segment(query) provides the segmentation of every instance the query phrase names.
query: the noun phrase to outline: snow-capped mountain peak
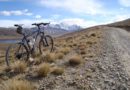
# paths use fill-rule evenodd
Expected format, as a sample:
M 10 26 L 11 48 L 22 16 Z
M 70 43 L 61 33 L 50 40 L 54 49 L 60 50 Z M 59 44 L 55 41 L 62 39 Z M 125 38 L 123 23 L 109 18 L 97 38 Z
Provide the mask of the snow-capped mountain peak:
M 80 30 L 81 28 L 81 27 L 75 24 L 74 25 L 70 25 L 65 23 L 60 23 L 58 24 L 51 24 L 50 26 L 54 28 L 63 29 L 70 31 Z

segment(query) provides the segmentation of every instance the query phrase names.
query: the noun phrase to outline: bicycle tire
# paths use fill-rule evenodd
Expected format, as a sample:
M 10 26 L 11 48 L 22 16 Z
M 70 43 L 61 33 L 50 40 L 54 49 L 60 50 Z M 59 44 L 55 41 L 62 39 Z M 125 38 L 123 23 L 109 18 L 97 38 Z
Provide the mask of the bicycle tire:
M 49 35 L 44 35 L 46 36 L 42 37 L 39 43 L 39 50 L 42 55 L 43 51 L 45 51 L 49 50 L 49 52 L 52 52 L 53 51 L 54 43 L 53 38 Z
M 9 67 L 12 61 L 12 64 L 14 60 L 14 62 L 18 60 L 22 60 L 27 61 L 29 59 L 29 55 L 27 47 L 25 45 L 18 43 L 11 45 L 7 48 L 6 53 L 6 57 L 5 58 L 7 67 L 8 65 Z

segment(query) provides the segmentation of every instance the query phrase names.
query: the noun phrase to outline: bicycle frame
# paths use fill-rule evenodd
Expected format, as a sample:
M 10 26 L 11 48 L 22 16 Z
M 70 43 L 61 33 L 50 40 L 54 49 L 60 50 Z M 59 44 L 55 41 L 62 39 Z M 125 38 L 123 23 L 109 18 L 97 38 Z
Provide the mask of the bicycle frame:
M 36 48 L 34 46 L 36 43 L 38 36 L 40 35 L 41 38 L 45 37 L 44 36 L 44 30 L 43 28 L 43 32 L 42 32 L 40 27 L 38 27 L 38 29 L 30 34 L 27 35 L 23 34 L 22 33 L 23 36 L 22 41 L 20 43 L 24 45 L 28 50 L 28 52 L 32 53 L 34 48 Z M 35 35 L 33 34 L 37 34 L 34 36 L 35 41 L 33 47 L 32 49 L 30 45 L 29 46 L 29 41 L 28 37 Z

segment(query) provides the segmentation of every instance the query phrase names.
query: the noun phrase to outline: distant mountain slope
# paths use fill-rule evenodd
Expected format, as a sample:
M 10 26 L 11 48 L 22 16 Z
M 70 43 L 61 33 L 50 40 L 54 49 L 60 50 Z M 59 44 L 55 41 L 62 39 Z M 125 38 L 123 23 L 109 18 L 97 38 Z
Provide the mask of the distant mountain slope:
M 122 28 L 127 30 L 130 31 L 130 18 L 122 21 L 121 21 L 109 24 L 106 26 L 117 27 Z
M 0 36 L 19 36 L 16 32 L 14 28 L 4 28 L 0 27 Z
M 76 25 L 69 25 L 65 24 L 61 23 L 63 24 L 52 24 L 45 28 L 45 34 L 48 34 L 54 36 L 60 36 L 64 34 L 79 30 L 81 29 L 81 27 Z M 15 28 L 6 28 L 0 27 L 0 36 L 19 36 L 21 35 L 17 34 L 15 30 L 17 29 Z M 35 30 L 37 30 L 37 27 L 33 27 L 35 28 L 25 28 L 22 30 L 26 33 L 30 33 Z M 43 27 L 40 28 L 43 30 Z

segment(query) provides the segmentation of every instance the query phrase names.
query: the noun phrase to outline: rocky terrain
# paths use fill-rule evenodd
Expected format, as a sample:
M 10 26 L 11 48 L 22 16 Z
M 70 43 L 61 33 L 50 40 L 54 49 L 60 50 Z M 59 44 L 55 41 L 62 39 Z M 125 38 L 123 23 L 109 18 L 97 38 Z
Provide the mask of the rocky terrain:
M 16 62 L 12 63 L 12 66 L 9 68 L 4 65 L 4 60 L 1 59 L 0 66 L 1 64 L 0 73 L 0 90 L 10 90 L 9 88 L 13 87 L 17 90 L 18 86 L 21 86 L 22 90 L 27 90 L 27 89 L 23 87 L 27 87 L 28 84 L 28 90 L 129 90 L 130 88 L 130 54 L 130 33 L 124 29 L 112 27 L 104 26 L 97 26 L 87 29 L 86 29 L 68 34 L 58 37 L 54 39 L 55 45 L 55 49 L 53 53 L 50 53 L 46 52 L 46 53 L 42 55 L 38 55 L 34 57 L 34 61 L 28 65 L 25 64 L 25 62 L 18 62 L 16 65 Z

